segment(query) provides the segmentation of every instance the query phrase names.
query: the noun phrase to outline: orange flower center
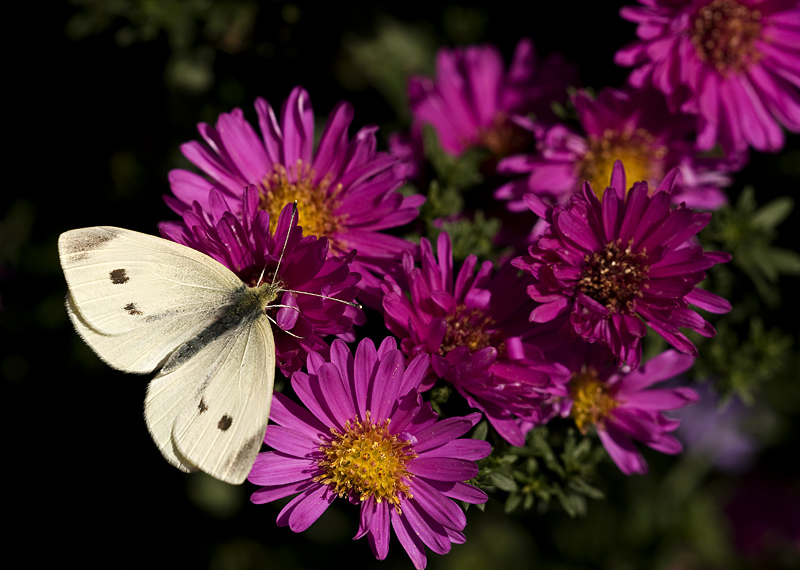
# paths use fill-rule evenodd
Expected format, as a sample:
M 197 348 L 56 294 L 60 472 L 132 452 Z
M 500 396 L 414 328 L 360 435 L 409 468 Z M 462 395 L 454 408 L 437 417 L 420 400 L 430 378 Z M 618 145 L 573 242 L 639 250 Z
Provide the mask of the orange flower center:
M 531 133 L 523 129 L 510 120 L 505 112 L 498 112 L 493 121 L 493 125 L 487 129 L 482 129 L 479 133 L 479 142 L 484 146 L 498 159 L 525 151 L 534 139 Z
M 646 287 L 649 269 L 646 252 L 633 253 L 631 243 L 623 250 L 619 241 L 607 243 L 604 249 L 584 258 L 586 264 L 581 278 L 578 284 L 583 293 L 607 307 L 612 314 L 623 311 L 629 314 L 635 313 L 637 299 L 643 295 L 642 289 Z
M 274 165 L 272 173 L 266 176 L 262 184 L 259 207 L 270 213 L 270 231 L 274 233 L 281 210 L 288 204 L 297 200 L 299 224 L 303 229 L 303 236 L 314 235 L 318 237 L 329 237 L 331 250 L 341 249 L 334 238 L 335 234 L 340 230 L 346 217 L 336 213 L 341 204 L 342 184 L 331 187 L 330 176 L 324 177 L 321 181 L 315 182 L 316 174 L 312 167 L 298 160 L 296 166 L 289 171 L 281 164 Z
M 487 315 L 479 308 L 467 308 L 463 303 L 456 307 L 455 311 L 445 316 L 447 330 L 438 353 L 443 356 L 458 346 L 466 346 L 472 353 L 493 345 L 501 354 L 504 350 L 503 335 L 495 329 L 496 322 L 491 316 Z
M 578 165 L 579 179 L 588 181 L 596 195 L 601 199 L 605 189 L 609 184 L 615 160 L 623 161 L 627 182 L 647 181 L 651 187 L 656 186 L 663 176 L 663 159 L 668 152 L 665 146 L 656 144 L 653 136 L 647 131 L 641 128 L 630 132 L 623 132 L 607 129 L 601 137 L 588 136 L 589 149 Z
M 714 0 L 708 4 L 700 8 L 694 16 L 692 29 L 690 31 L 692 43 L 700 60 L 715 67 L 718 72 L 724 76 L 731 72 L 740 72 L 745 70 L 760 58 L 761 54 L 755 47 L 755 41 L 759 39 L 762 31 L 761 14 L 759 10 L 750 8 L 733 0 Z

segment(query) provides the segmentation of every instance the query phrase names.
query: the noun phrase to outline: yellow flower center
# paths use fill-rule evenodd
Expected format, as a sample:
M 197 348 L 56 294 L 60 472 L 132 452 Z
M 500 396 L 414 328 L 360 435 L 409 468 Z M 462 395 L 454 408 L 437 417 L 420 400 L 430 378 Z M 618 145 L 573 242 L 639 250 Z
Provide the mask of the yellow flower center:
M 445 317 L 447 329 L 439 351 L 440 356 L 444 356 L 449 352 L 459 346 L 467 346 L 472 353 L 489 346 L 494 346 L 500 354 L 505 350 L 502 334 L 495 329 L 496 322 L 491 316 L 487 315 L 479 308 L 468 308 L 463 304 L 459 304 L 454 311 Z
M 296 166 L 290 172 L 281 164 L 274 165 L 272 173 L 266 176 L 262 184 L 259 207 L 270 214 L 270 231 L 274 233 L 281 210 L 288 204 L 297 200 L 299 223 L 302 227 L 304 236 L 329 237 L 331 249 L 341 249 L 339 244 L 333 239 L 335 233 L 339 231 L 346 216 L 337 214 L 337 210 L 341 204 L 342 185 L 338 184 L 331 189 L 330 175 L 315 183 L 316 174 L 312 167 L 298 160 Z
M 693 26 L 690 31 L 692 43 L 700 60 L 715 67 L 718 72 L 725 76 L 729 71 L 738 72 L 745 70 L 762 56 L 755 48 L 755 41 L 761 37 L 762 27 L 760 10 L 752 9 L 733 0 L 714 0 L 700 8 L 694 15 Z
M 392 504 L 397 512 L 401 514 L 400 504 L 402 500 L 412 498 L 407 480 L 414 476 L 407 470 L 407 463 L 418 455 L 410 449 L 410 443 L 389 432 L 390 418 L 374 424 L 371 419 L 369 410 L 364 421 L 357 420 L 352 424 L 348 420 L 342 433 L 332 427 L 333 440 L 319 447 L 326 457 L 318 463 L 325 472 L 314 480 L 330 486 L 341 498 L 354 493 L 362 502 L 372 495 L 379 504 L 385 500 Z
M 590 256 L 587 254 L 584 259 L 586 263 L 582 276 L 578 283 L 581 290 L 588 296 L 607 307 L 612 314 L 622 311 L 632 314 L 636 308 L 636 299 L 643 295 L 642 289 L 648 286 L 644 283 L 648 278 L 649 266 L 646 265 L 647 257 L 645 251 L 634 253 L 630 243 L 625 249 L 621 249 L 621 243 L 617 240 L 606 245 L 603 251 L 596 252 Z
M 570 390 L 573 401 L 571 415 L 580 431 L 585 434 L 591 425 L 598 425 L 602 427 L 607 416 L 619 405 L 619 401 L 614 398 L 609 392 L 608 386 L 598 379 L 596 370 L 589 368 L 573 374 L 570 383 Z
M 599 200 L 609 184 L 615 160 L 620 160 L 624 165 L 627 182 L 630 186 L 632 182 L 647 181 L 650 186 L 655 186 L 664 175 L 662 161 L 668 151 L 665 146 L 655 144 L 653 135 L 641 128 L 631 132 L 627 131 L 623 132 L 607 129 L 601 137 L 588 136 L 589 149 L 578 165 L 579 179 L 588 181 Z

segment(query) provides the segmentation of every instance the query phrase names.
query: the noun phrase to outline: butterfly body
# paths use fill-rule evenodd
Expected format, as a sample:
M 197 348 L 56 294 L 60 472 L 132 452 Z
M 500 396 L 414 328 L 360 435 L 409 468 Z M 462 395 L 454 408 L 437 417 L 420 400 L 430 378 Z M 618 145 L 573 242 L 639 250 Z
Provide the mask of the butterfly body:
M 59 237 L 59 254 L 69 289 L 66 302 L 68 313 L 78 333 L 103 361 L 117 369 L 138 374 L 159 371 L 148 387 L 145 403 L 145 420 L 155 442 L 167 460 L 184 471 L 202 470 L 221 480 L 240 484 L 248 474 L 259 450 L 267 424 L 275 372 L 275 348 L 270 322 L 264 311 L 281 290 L 275 283 L 248 288 L 233 272 L 203 253 L 164 239 L 119 228 L 95 227 L 68 231 Z

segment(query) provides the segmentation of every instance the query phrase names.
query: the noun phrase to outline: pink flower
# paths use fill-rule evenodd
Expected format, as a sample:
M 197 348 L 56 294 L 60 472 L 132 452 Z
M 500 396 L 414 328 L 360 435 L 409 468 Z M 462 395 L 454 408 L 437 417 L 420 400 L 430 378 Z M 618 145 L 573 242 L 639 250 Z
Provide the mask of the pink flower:
M 498 172 L 509 175 L 524 174 L 526 178 L 518 178 L 498 188 L 494 197 L 510 201 L 509 210 L 520 211 L 525 209 L 524 194 L 532 192 L 552 202 L 565 202 L 573 194 L 578 193 L 585 179 L 596 192 L 602 193 L 607 185 L 615 162 L 621 160 L 630 181 L 646 181 L 654 188 L 672 168 L 678 168 L 682 174 L 673 191 L 673 199 L 676 204 L 683 202 L 691 208 L 714 210 L 728 201 L 721 188 L 732 183 L 726 172 L 743 167 L 744 157 L 731 161 L 699 157 L 694 142 L 694 118 L 684 114 L 674 115 L 668 111 L 662 94 L 652 89 L 621 90 L 607 88 L 600 91 L 596 99 L 581 90 L 573 98 L 581 133 L 560 124 L 537 130 L 537 154 L 508 157 L 499 163 Z
M 519 151 L 530 142 L 530 137 L 511 120 L 514 115 L 533 113 L 540 119 L 552 117 L 550 103 L 565 100 L 567 86 L 576 82 L 577 75 L 574 66 L 565 63 L 559 55 L 552 55 L 539 64 L 532 42 L 525 37 L 518 44 L 510 66 L 506 71 L 499 49 L 491 45 L 439 50 L 436 60 L 436 78 L 414 77 L 409 82 L 409 98 L 415 125 L 430 124 L 434 127 L 444 150 L 453 155 L 459 155 L 470 146 L 486 146 L 497 156 L 504 156 Z
M 516 269 L 507 266 L 492 277 L 492 262 L 485 262 L 475 275 L 476 256 L 470 256 L 455 277 L 449 235 L 441 232 L 438 241 L 438 262 L 427 239 L 421 239 L 421 268 L 416 268 L 409 253 L 404 257 L 403 270 L 408 287 L 402 287 L 390 277 L 385 279 L 383 304 L 387 328 L 400 339 L 403 352 L 410 357 L 422 354 L 431 354 L 432 373 L 424 386 L 430 387 L 438 376 L 450 382 L 471 406 L 482 411 L 499 434 L 513 445 L 522 446 L 528 429 L 549 419 L 549 402 L 554 396 L 565 394 L 563 386 L 569 376 L 564 368 L 546 361 L 541 352 L 527 337 L 533 332 L 526 317 L 535 305 L 526 294 L 526 280 L 518 278 Z
M 329 346 L 323 339 L 325 335 L 346 333 L 352 330 L 354 320 L 362 318 L 360 310 L 331 298 L 351 302 L 355 299 L 360 274 L 351 272 L 352 255 L 327 259 L 328 238 L 304 237 L 296 217 L 290 229 L 292 205 L 285 206 L 276 224 L 274 234 L 270 229 L 270 213 L 258 209 L 259 193 L 253 185 L 244 189 L 241 205 L 244 209 L 237 216 L 226 210 L 223 192 L 212 189 L 209 200 L 215 206 L 211 212 L 203 211 L 197 202 L 183 213 L 183 222 L 162 222 L 159 229 L 164 237 L 207 254 L 226 266 L 250 286 L 275 278 L 284 290 L 273 303 L 276 326 L 272 326 L 277 356 L 277 364 L 286 376 L 300 368 L 310 351 L 327 352 Z
M 572 417 L 581 431 L 585 434 L 593 425 L 609 455 L 625 474 L 647 473 L 647 464 L 631 440 L 636 440 L 662 453 L 676 454 L 683 450 L 680 442 L 669 433 L 679 427 L 680 421 L 667 418 L 660 412 L 680 408 L 698 400 L 697 392 L 687 387 L 651 389 L 652 384 L 669 379 L 688 370 L 693 364 L 693 357 L 669 350 L 653 358 L 637 369 L 619 368 L 613 356 L 603 347 L 576 342 L 570 346 L 571 352 L 565 361 L 573 373 L 569 383 L 570 397 L 565 400 L 562 415 Z
M 796 0 L 640 0 L 641 6 L 629 6 L 621 10 L 622 17 L 637 24 L 638 40 L 618 52 L 615 58 L 616 64 L 635 67 L 628 81 L 639 88 L 649 83 L 665 94 L 671 109 L 697 115 L 698 147 L 710 150 L 718 141 L 727 153 L 742 151 L 749 145 L 761 151 L 779 151 L 784 143 L 781 125 L 794 132 L 800 131 L 800 10 Z
M 544 232 L 529 249 L 529 256 L 515 258 L 512 264 L 534 276 L 534 282 L 528 289 L 530 296 L 541 304 L 531 312 L 530 321 L 541 323 L 568 316 L 570 330 L 588 342 L 598 342 L 608 347 L 622 361 L 634 368 L 639 365 L 641 357 L 640 339 L 645 335 L 648 325 L 679 351 L 696 356 L 696 347 L 679 329 L 689 328 L 704 336 L 714 336 L 715 329 L 688 305 L 694 305 L 714 313 L 728 312 L 731 307 L 727 301 L 695 286 L 705 278 L 705 270 L 731 258 L 727 253 L 706 252 L 691 240 L 710 221 L 711 213 L 695 213 L 683 206 L 671 209 L 671 192 L 678 174 L 677 170 L 670 171 L 651 195 L 646 182 L 638 182 L 626 193 L 625 170 L 617 161 L 608 187 L 600 200 L 587 182 L 581 195 L 573 196 L 569 203 L 544 211 L 533 195 L 527 197 L 535 212 L 550 222 Z
M 375 126 L 364 127 L 350 140 L 347 132 L 353 116 L 352 105 L 340 102 L 331 114 L 318 145 L 314 151 L 314 118 L 309 96 L 302 88 L 296 86 L 283 106 L 280 123 L 271 107 L 264 99 L 258 98 L 255 104 L 262 136 L 258 136 L 239 108 L 220 116 L 215 127 L 204 124 L 197 126 L 205 142 L 190 141 L 182 146 L 183 154 L 204 172 L 210 180 L 187 170 L 172 170 L 169 177 L 174 197 L 166 196 L 165 201 L 177 214 L 183 214 L 196 200 L 203 211 L 219 216 L 223 207 L 235 215 L 241 214 L 244 189 L 251 184 L 258 188 L 258 207 L 269 212 L 274 223 L 284 206 L 296 199 L 305 234 L 329 238 L 328 257 L 343 257 L 355 248 L 358 254 L 351 267 L 362 274 L 360 300 L 378 306 L 380 276 L 396 265 L 403 251 L 413 251 L 413 244 L 403 239 L 385 234 L 381 230 L 402 226 L 418 216 L 418 207 L 425 201 L 423 196 L 404 197 L 397 191 L 405 181 L 396 174 L 396 158 L 376 150 Z M 225 200 L 212 202 L 210 188 L 213 183 Z
M 361 519 L 356 539 L 366 535 L 375 556 L 381 560 L 387 557 L 392 529 L 418 570 L 426 567 L 425 546 L 439 554 L 448 553 L 452 543 L 463 543 L 466 516 L 453 500 L 482 504 L 488 497 L 480 490 L 463 482 L 479 474 L 475 461 L 488 456 L 492 447 L 483 440 L 458 439 L 474 426 L 481 416 L 452 417 L 439 422 L 429 403 L 423 403 L 417 389 L 428 368 L 428 356 L 420 355 L 407 366 L 393 339 L 387 337 L 377 351 L 369 338 L 359 344 L 354 358 L 343 342 L 335 340 L 329 361 L 312 352 L 308 359 L 308 374 L 299 372 L 292 376 L 292 386 L 305 409 L 282 394 L 275 394 L 264 442 L 275 450 L 259 454 L 248 480 L 262 487 L 251 496 L 252 503 L 262 504 L 296 494 L 276 519 L 280 526 L 288 526 L 295 532 L 302 532 L 316 520 L 338 496 L 360 506 Z

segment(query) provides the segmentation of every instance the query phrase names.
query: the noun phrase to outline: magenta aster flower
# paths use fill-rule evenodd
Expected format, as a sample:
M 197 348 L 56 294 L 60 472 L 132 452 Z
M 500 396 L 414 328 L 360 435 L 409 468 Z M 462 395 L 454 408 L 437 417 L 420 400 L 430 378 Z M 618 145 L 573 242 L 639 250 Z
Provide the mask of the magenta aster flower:
M 585 92 L 578 92 L 573 99 L 582 134 L 560 124 L 539 130 L 536 154 L 507 157 L 498 166 L 498 172 L 510 175 L 525 174 L 527 178 L 517 178 L 497 189 L 495 198 L 509 200 L 509 210 L 520 211 L 525 209 L 524 194 L 532 192 L 552 202 L 565 202 L 571 194 L 579 193 L 585 179 L 596 192 L 602 193 L 607 185 L 615 161 L 622 161 L 630 181 L 646 181 L 654 188 L 672 168 L 678 168 L 682 174 L 673 191 L 673 201 L 698 209 L 716 209 L 728 201 L 720 188 L 731 184 L 731 179 L 725 172 L 743 167 L 744 155 L 734 161 L 699 157 L 694 144 L 694 118 L 684 114 L 674 115 L 668 111 L 663 95 L 653 89 L 621 90 L 606 88 L 595 99 Z
M 353 116 L 352 105 L 341 101 L 332 113 L 314 152 L 314 118 L 309 95 L 297 86 L 282 107 L 280 124 L 271 106 L 263 99 L 257 99 L 255 104 L 262 136 L 258 136 L 239 108 L 220 116 L 215 127 L 205 124 L 198 127 L 205 143 L 191 141 L 181 146 L 183 154 L 207 175 L 225 198 L 223 206 L 236 216 L 241 213 L 244 188 L 253 183 L 259 191 L 259 208 L 270 213 L 273 226 L 284 206 L 296 199 L 305 234 L 329 239 L 328 257 L 347 256 L 353 248 L 359 252 L 351 267 L 362 274 L 360 299 L 379 306 L 379 276 L 400 259 L 402 252 L 413 250 L 413 243 L 380 232 L 386 229 L 404 225 L 415 218 L 424 196 L 404 197 L 397 191 L 404 181 L 395 171 L 396 158 L 376 150 L 375 126 L 364 127 L 349 141 L 347 132 Z M 174 197 L 166 196 L 165 201 L 177 214 L 183 214 L 196 200 L 204 210 L 219 218 L 223 212 L 213 209 L 221 204 L 211 202 L 208 179 L 189 171 L 177 169 L 170 172 L 170 182 Z
M 307 410 L 280 393 L 274 396 L 270 418 L 272 423 L 266 430 L 265 443 L 275 450 L 258 455 L 248 480 L 263 487 L 251 495 L 252 502 L 259 504 L 298 494 L 279 514 L 277 523 L 299 533 L 309 527 L 338 496 L 360 505 L 361 521 L 356 539 L 366 535 L 375 556 L 383 560 L 388 554 L 391 527 L 418 570 L 427 566 L 424 545 L 440 555 L 449 552 L 452 543 L 464 543 L 465 514 L 451 499 L 480 504 L 488 500 L 484 492 L 463 482 L 479 474 L 474 461 L 486 457 L 492 449 L 485 440 L 457 439 L 473 427 L 480 417 L 479 413 L 439 421 L 429 404 L 423 403 L 417 389 L 428 368 L 428 356 L 420 355 L 406 367 L 394 340 L 387 337 L 377 351 L 369 338 L 360 343 L 354 358 L 342 341 L 334 340 L 329 362 L 313 352 L 308 359 L 308 374 L 297 372 L 292 376 L 292 387 Z
M 411 110 L 416 124 L 429 123 L 434 127 L 444 150 L 453 155 L 459 155 L 470 146 L 480 145 L 489 148 L 495 156 L 504 156 L 522 150 L 530 141 L 530 137 L 511 121 L 512 115 L 534 113 L 539 119 L 552 117 L 551 102 L 565 100 L 567 86 L 576 82 L 577 74 L 575 68 L 556 54 L 546 58 L 540 66 L 532 42 L 525 37 L 518 43 L 510 67 L 505 71 L 501 54 L 495 46 L 487 45 L 450 49 L 442 48 L 437 54 L 435 80 L 425 77 L 413 77 L 408 85 Z
M 492 262 L 485 261 L 475 276 L 476 257 L 470 255 L 454 279 L 451 245 L 448 233 L 441 233 L 438 239 L 438 262 L 427 239 L 421 239 L 422 268 L 416 268 L 410 255 L 406 254 L 403 265 L 405 279 L 409 285 L 407 291 L 388 276 L 383 283 L 385 320 L 389 330 L 400 338 L 403 352 L 410 357 L 422 354 L 431 354 L 432 371 L 424 386 L 429 387 L 438 376 L 450 382 L 471 406 L 483 411 L 497 432 L 513 445 L 523 446 L 527 429 L 548 419 L 548 403 L 554 396 L 565 394 L 563 385 L 569 377 L 566 369 L 545 360 L 541 352 L 528 338 L 532 331 L 527 316 L 535 305 L 526 294 L 526 280 L 517 277 L 517 270 L 507 266 L 492 277 Z
M 785 144 L 781 125 L 794 132 L 800 131 L 800 10 L 796 0 L 640 0 L 641 6 L 629 6 L 621 10 L 622 17 L 636 23 L 639 40 L 619 51 L 614 58 L 617 64 L 635 67 L 628 81 L 637 88 L 650 83 L 665 94 L 672 109 L 697 115 L 698 147 L 710 150 L 718 141 L 727 153 L 744 150 L 748 145 L 763 151 L 777 151 Z
M 688 387 L 650 389 L 652 385 L 685 372 L 692 366 L 694 359 L 690 356 L 669 350 L 653 358 L 637 369 L 619 368 L 613 356 L 604 347 L 577 342 L 570 345 L 570 353 L 565 361 L 573 372 L 569 384 L 570 396 L 565 400 L 562 415 L 572 417 L 580 430 L 585 434 L 593 425 L 609 455 L 625 474 L 647 473 L 647 464 L 631 440 L 636 440 L 662 453 L 676 454 L 683 450 L 680 442 L 669 433 L 678 428 L 680 421 L 667 418 L 660 411 L 677 409 L 698 400 L 698 394 Z
M 277 269 L 277 281 L 285 291 L 272 304 L 279 307 L 273 316 L 277 324 L 273 329 L 278 365 L 286 376 L 300 368 L 310 351 L 328 351 L 328 345 L 322 339 L 325 335 L 346 333 L 352 329 L 354 319 L 360 316 L 360 310 L 331 298 L 352 302 L 358 291 L 356 286 L 360 277 L 349 268 L 355 253 L 339 258 L 327 258 L 328 239 L 304 236 L 296 218 L 290 228 L 292 205 L 287 205 L 281 213 L 273 233 L 270 229 L 270 213 L 258 209 L 259 191 L 252 185 L 245 188 L 241 202 L 244 210 L 236 215 L 225 209 L 224 193 L 213 188 L 209 195 L 209 202 L 215 206 L 207 213 L 195 202 L 193 208 L 183 211 L 183 222 L 162 222 L 159 227 L 164 237 L 207 254 L 226 266 L 250 286 L 256 286 L 260 280 L 271 282 Z
M 651 195 L 646 182 L 636 182 L 626 195 L 625 171 L 618 161 L 608 186 L 600 201 L 587 182 L 581 195 L 574 196 L 567 205 L 558 205 L 544 215 L 550 224 L 529 250 L 529 256 L 516 258 L 512 264 L 532 274 L 535 282 L 528 288 L 529 295 L 541 304 L 532 311 L 530 318 L 532 322 L 547 322 L 567 314 L 572 331 L 589 342 L 601 342 L 619 358 L 635 369 L 641 360 L 640 340 L 648 325 L 679 351 L 696 356 L 696 348 L 678 328 L 689 328 L 704 336 L 714 336 L 714 328 L 691 308 L 690 304 L 714 313 L 730 311 L 730 304 L 719 296 L 696 287 L 705 277 L 705 270 L 731 258 L 727 253 L 705 252 L 692 239 L 710 221 L 711 213 L 695 213 L 683 206 L 671 209 L 671 193 L 678 171 L 670 171 Z

